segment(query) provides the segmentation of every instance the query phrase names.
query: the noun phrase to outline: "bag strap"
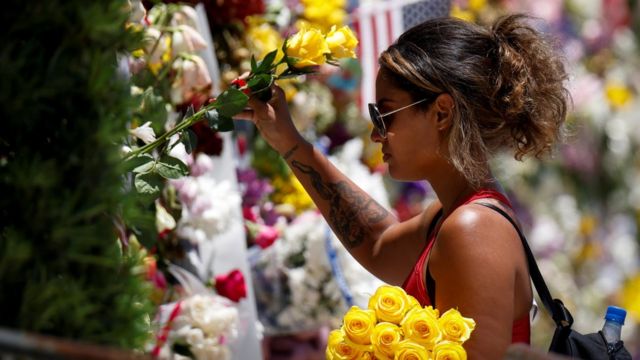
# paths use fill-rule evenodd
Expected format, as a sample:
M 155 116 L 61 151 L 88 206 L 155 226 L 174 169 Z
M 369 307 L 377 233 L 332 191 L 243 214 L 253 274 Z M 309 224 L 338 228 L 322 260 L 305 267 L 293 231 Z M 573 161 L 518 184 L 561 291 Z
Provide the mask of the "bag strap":
M 560 299 L 553 299 L 544 279 L 539 269 L 536 261 L 525 237 L 517 223 L 502 209 L 493 204 L 481 202 L 477 202 L 477 204 L 487 207 L 497 212 L 507 219 L 514 227 L 518 233 L 525 251 L 527 259 L 530 276 L 541 300 L 544 306 L 551 315 L 557 326 L 564 327 L 570 327 L 573 323 L 573 318 Z

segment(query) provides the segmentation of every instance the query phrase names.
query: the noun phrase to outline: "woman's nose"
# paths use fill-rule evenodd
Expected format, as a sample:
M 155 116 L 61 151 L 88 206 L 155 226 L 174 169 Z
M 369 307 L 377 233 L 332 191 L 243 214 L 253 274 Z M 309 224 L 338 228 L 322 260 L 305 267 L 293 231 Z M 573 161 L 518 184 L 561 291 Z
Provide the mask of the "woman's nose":
M 371 141 L 378 143 L 380 143 L 384 141 L 384 139 L 380 134 L 377 128 L 375 127 L 373 127 L 371 131 L 370 137 Z

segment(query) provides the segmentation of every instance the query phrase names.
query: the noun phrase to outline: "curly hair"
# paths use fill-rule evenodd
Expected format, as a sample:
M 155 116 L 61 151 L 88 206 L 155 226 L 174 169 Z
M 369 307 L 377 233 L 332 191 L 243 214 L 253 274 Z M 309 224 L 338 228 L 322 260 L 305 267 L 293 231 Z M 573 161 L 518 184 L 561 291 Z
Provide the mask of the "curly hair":
M 527 15 L 516 14 L 500 18 L 489 28 L 453 18 L 439 18 L 426 21 L 408 30 L 379 57 L 380 69 L 388 74 L 395 86 L 409 92 L 414 101 L 441 93 L 449 93 L 454 101 L 454 119 L 448 134 L 449 160 L 472 184 L 478 185 L 487 175 L 486 161 L 497 150 L 506 149 L 512 151 L 515 158 L 521 160 L 526 155 L 532 155 L 539 158 L 550 151 L 554 143 L 561 139 L 570 96 L 565 84 L 568 77 L 561 58 L 544 36 L 526 23 Z M 431 104 L 420 104 L 426 108 Z

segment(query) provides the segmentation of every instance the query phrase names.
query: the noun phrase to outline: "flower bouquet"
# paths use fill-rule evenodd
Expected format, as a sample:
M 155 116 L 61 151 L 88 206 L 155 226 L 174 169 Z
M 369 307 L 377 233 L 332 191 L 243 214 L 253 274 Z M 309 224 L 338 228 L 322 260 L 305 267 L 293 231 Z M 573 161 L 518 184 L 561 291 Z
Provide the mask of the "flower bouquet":
M 456 309 L 451 309 L 440 315 L 438 310 L 430 306 L 422 307 L 415 298 L 405 293 L 403 289 L 395 286 L 384 285 L 379 287 L 369 301 L 368 308 L 364 309 L 354 306 L 345 314 L 342 326 L 329 334 L 326 356 L 327 360 L 366 359 L 415 359 L 419 360 L 436 359 L 456 359 L 463 360 L 467 358 L 466 352 L 462 345 L 470 336 L 475 327 L 475 320 L 463 317 Z

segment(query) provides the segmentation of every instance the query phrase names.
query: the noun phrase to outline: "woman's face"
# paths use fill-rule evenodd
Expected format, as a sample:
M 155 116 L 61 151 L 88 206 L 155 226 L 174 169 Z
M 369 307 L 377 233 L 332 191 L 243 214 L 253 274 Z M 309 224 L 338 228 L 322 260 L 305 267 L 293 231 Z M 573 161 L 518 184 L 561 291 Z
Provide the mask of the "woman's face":
M 387 131 L 386 139 L 379 135 L 378 131 L 374 128 L 371 135 L 372 141 L 382 143 L 383 161 L 387 163 L 390 175 L 397 180 L 411 181 L 428 179 L 433 172 L 438 170 L 438 165 L 447 162 L 443 157 L 447 150 L 440 132 L 437 127 L 437 117 L 435 106 L 431 105 L 427 110 L 423 110 L 423 103 L 399 111 L 383 118 Z M 376 81 L 376 102 L 381 115 L 393 111 L 408 105 L 414 102 L 409 93 L 395 87 L 382 70 L 378 75 Z

